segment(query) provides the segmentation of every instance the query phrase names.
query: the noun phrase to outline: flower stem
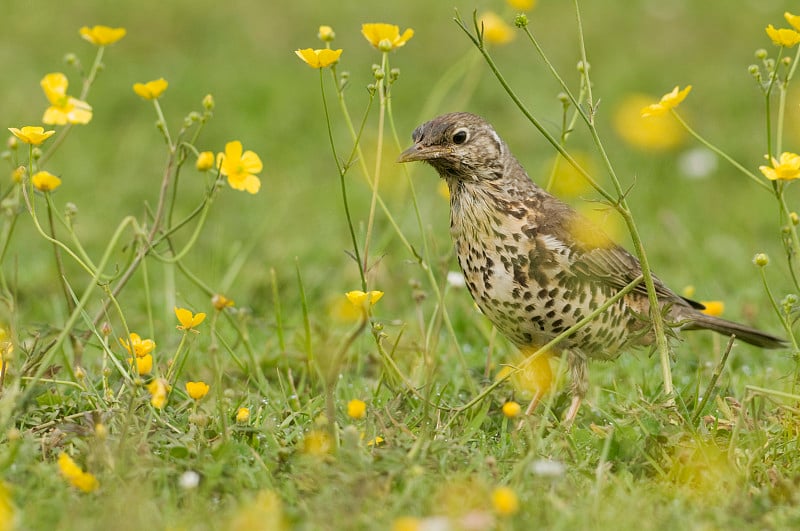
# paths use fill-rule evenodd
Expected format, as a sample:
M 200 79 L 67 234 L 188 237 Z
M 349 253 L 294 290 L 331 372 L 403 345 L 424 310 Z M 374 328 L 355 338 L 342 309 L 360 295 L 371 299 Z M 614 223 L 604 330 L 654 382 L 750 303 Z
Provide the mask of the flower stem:
M 334 160 L 339 174 L 342 197 L 345 214 L 353 248 L 354 257 L 358 266 L 362 289 L 363 291 L 367 291 L 366 279 L 364 270 L 361 265 L 361 257 L 349 207 L 346 182 L 345 178 L 347 169 L 342 166 L 338 158 L 335 144 L 327 101 L 325 95 L 323 74 L 320 68 L 320 87 L 327 128 L 329 140 Z

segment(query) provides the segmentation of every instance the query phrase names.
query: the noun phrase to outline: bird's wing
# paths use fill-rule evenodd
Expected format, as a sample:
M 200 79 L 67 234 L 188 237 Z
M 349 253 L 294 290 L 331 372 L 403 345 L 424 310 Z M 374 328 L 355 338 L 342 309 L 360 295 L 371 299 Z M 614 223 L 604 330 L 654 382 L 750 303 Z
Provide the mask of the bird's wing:
M 564 204 L 565 208 L 556 208 L 556 215 L 548 225 L 558 239 L 566 243 L 571 249 L 571 269 L 573 274 L 591 281 L 604 283 L 616 289 L 622 289 L 641 275 L 641 266 L 638 259 L 616 243 L 598 226 Z M 670 289 L 657 277 L 653 275 L 654 287 L 660 299 L 683 305 L 685 304 L 702 309 L 702 305 L 680 297 Z M 642 281 L 633 291 L 647 296 L 646 285 Z

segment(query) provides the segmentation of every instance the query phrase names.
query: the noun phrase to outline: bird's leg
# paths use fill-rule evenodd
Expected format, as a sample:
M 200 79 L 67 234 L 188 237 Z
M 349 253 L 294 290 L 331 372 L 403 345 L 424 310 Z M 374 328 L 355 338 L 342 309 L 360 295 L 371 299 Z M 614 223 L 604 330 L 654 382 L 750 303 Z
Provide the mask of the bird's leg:
M 541 400 L 544 393 L 537 392 L 532 399 L 526 409 L 523 418 L 519 422 L 516 429 L 522 429 L 526 418 L 535 410 Z
M 574 395 L 569 409 L 565 418 L 565 423 L 568 427 L 572 424 L 579 410 L 582 400 L 582 396 Z
M 579 354 L 570 352 L 568 358 L 571 380 L 571 389 L 572 401 L 565 418 L 565 422 L 568 426 L 572 424 L 576 417 L 583 399 L 588 389 L 588 383 L 587 360 Z

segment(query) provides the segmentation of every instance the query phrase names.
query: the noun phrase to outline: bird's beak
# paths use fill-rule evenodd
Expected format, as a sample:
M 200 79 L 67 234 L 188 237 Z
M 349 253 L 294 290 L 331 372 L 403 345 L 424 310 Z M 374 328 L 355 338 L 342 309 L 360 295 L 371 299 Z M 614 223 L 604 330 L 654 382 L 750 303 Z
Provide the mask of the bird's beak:
M 438 158 L 446 154 L 446 151 L 437 146 L 426 146 L 419 143 L 416 143 L 400 154 L 397 160 L 398 163 L 403 163 L 415 161 L 424 161 Z

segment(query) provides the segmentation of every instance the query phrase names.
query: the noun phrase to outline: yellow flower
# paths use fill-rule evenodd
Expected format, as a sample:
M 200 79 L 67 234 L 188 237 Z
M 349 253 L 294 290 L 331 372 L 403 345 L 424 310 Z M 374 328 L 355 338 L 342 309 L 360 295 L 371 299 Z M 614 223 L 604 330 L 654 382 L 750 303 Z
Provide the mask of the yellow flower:
M 652 101 L 650 97 L 642 94 L 633 94 L 628 96 L 615 108 L 613 116 L 613 123 L 616 133 L 625 141 L 634 147 L 649 151 L 661 151 L 673 148 L 679 145 L 685 137 L 686 132 L 677 121 L 670 116 L 665 114 L 660 116 L 652 115 L 646 119 L 642 118 L 642 107 L 647 105 Z
M 536 0 L 507 0 L 507 3 L 514 9 L 525 11 L 533 9 L 536 4 Z
M 725 306 L 723 301 L 700 301 L 701 304 L 706 307 L 702 311 L 702 313 L 712 316 L 720 316 L 724 312 Z
M 16 128 L 7 128 L 15 137 L 28 144 L 36 146 L 41 144 L 56 132 L 53 130 L 45 131 L 43 127 L 35 126 L 24 126 L 20 129 Z
M 215 525 L 210 527 L 225 529 L 229 531 L 289 531 L 295 527 L 289 525 L 289 520 L 286 516 L 280 496 L 271 490 L 261 490 L 248 502 L 240 505 L 227 525 Z
M 45 111 L 42 121 L 46 124 L 64 125 L 68 123 L 73 124 L 86 124 L 92 119 L 92 107 L 86 102 L 67 95 L 68 81 L 64 73 L 49 73 L 41 80 L 40 84 L 51 106 Z
M 213 306 L 217 311 L 221 311 L 228 307 L 231 307 L 235 304 L 234 301 L 221 294 L 218 293 L 213 295 L 211 301 Z
M 130 333 L 129 341 L 124 340 L 123 338 L 119 338 L 120 344 L 127 350 L 129 354 L 135 354 L 136 357 L 143 357 L 152 352 L 156 345 L 154 341 L 150 339 L 143 339 L 136 333 Z
M 361 419 L 365 417 L 366 411 L 366 403 L 359 399 L 353 399 L 348 402 L 347 407 L 347 412 L 348 416 L 354 419 Z
M 375 447 L 379 446 L 385 442 L 383 437 L 379 436 L 376 436 L 376 437 L 367 442 L 367 446 Z
M 241 407 L 237 409 L 236 418 L 237 423 L 244 423 L 248 421 L 250 417 L 250 412 L 249 408 L 245 407 Z
M 483 29 L 483 34 L 484 40 L 488 43 L 501 45 L 509 43 L 515 36 L 513 28 L 494 12 L 489 11 L 480 16 L 479 23 Z
M 521 408 L 520 404 L 514 401 L 507 401 L 502 407 L 502 411 L 505 416 L 509 418 L 513 418 L 517 416 L 521 413 Z
M 308 65 L 313 68 L 324 68 L 332 65 L 338 62 L 343 50 L 341 49 L 336 50 L 328 49 L 314 49 L 308 48 L 295 50 L 295 54 Z
M 60 186 L 61 182 L 60 178 L 46 171 L 40 171 L 32 176 L 31 180 L 33 187 L 42 192 L 49 192 L 54 190 Z
M 329 434 L 325 431 L 321 430 L 312 430 L 306 434 L 302 442 L 302 452 L 314 456 L 322 456 L 330 453 L 333 447 Z
M 421 531 L 423 523 L 419 518 L 407 516 L 403 516 L 395 519 L 392 523 L 391 531 Z
M 555 382 L 555 378 L 550 363 L 551 355 L 547 352 L 542 353 L 528 363 L 524 361 L 538 349 L 532 347 L 522 350 L 520 360 L 514 367 L 506 366 L 497 373 L 496 380 L 504 379 L 511 372 L 509 380 L 517 391 L 534 399 L 538 399 L 548 392 Z M 520 370 L 515 371 L 515 366 L 523 366 Z
M 163 77 L 158 79 L 149 81 L 145 83 L 136 83 L 132 86 L 135 93 L 144 99 L 151 100 L 159 98 L 168 87 L 168 83 Z
M 786 20 L 795 30 L 800 31 L 800 16 L 792 14 L 788 12 L 784 12 L 784 17 Z
M 170 387 L 166 380 L 159 378 L 153 380 L 147 387 L 151 397 L 150 401 L 153 407 L 160 409 L 164 407 Z
M 491 497 L 492 505 L 497 513 L 502 516 L 510 516 L 516 513 L 519 509 L 519 501 L 516 492 L 509 487 L 501 486 L 495 488 L 492 492 Z
M 365 308 L 366 305 L 372 306 L 384 296 L 384 292 L 374 290 L 367 293 L 356 290 L 345 293 L 345 295 L 352 305 L 358 308 Z
M 562 155 L 557 154 L 550 164 L 548 164 L 549 171 L 554 171 L 553 180 L 553 184 L 549 192 L 559 197 L 577 197 L 592 190 L 591 184 L 568 162 L 564 159 Z M 588 153 L 575 151 L 571 153 L 574 160 L 592 176 L 596 173 L 594 161 Z
M 82 37 L 89 42 L 97 46 L 104 46 L 112 44 L 122 39 L 126 34 L 126 28 L 113 28 L 102 25 L 96 25 L 91 28 L 85 26 L 80 28 L 79 32 Z
M 771 23 L 766 29 L 766 32 L 775 45 L 786 47 L 792 47 L 800 42 L 800 33 L 792 29 L 785 28 L 775 29 Z
M 331 26 L 321 25 L 318 30 L 318 38 L 324 42 L 332 42 L 335 38 L 335 33 Z
M 260 179 L 255 174 L 260 173 L 263 168 L 262 162 L 257 154 L 249 150 L 243 152 L 242 142 L 238 141 L 233 141 L 226 144 L 224 153 L 218 153 L 217 158 L 217 165 L 220 169 L 221 174 L 227 176 L 228 182 L 231 187 L 236 190 L 244 190 L 252 194 L 258 193 L 261 185 Z
M 0 481 L 0 531 L 12 531 L 19 528 L 17 520 L 18 520 L 17 509 L 13 502 L 10 490 L 6 484 Z
M 202 381 L 194 382 L 189 381 L 185 385 L 187 393 L 192 399 L 197 400 L 201 399 L 209 392 L 210 386 Z
M 679 86 L 675 86 L 671 92 L 664 95 L 658 103 L 649 105 L 645 107 L 641 110 L 641 116 L 646 117 L 663 115 L 680 104 L 686 97 L 691 90 L 692 86 L 688 85 L 683 89 L 679 91 Z
M 60 452 L 58 460 L 58 464 L 60 472 L 69 483 L 73 486 L 84 492 L 91 492 L 95 490 L 99 487 L 99 482 L 93 474 L 83 471 L 75 462 L 71 457 L 64 452 Z
M 192 330 L 204 321 L 206 314 L 201 312 L 193 315 L 190 310 L 183 308 L 179 308 L 175 307 L 174 310 L 177 317 L 180 323 L 177 327 L 177 329 L 187 331 Z
M 772 158 L 772 166 L 760 166 L 759 169 L 765 177 L 771 180 L 793 180 L 800 177 L 800 155 L 789 152 L 785 152 L 780 155 L 779 160 Z
M 137 374 L 141 376 L 149 375 L 152 371 L 153 365 L 153 357 L 151 354 L 147 354 L 147 355 L 139 357 L 135 357 L 136 368 L 137 370 Z M 134 361 L 134 358 L 128 358 L 128 363 L 132 365 Z
M 197 170 L 202 171 L 206 171 L 214 167 L 215 160 L 213 152 L 209 151 L 199 153 L 196 163 Z
M 371 45 L 384 52 L 390 51 L 400 47 L 404 46 L 407 41 L 413 37 L 414 33 L 413 29 L 409 28 L 401 34 L 398 26 L 384 23 L 367 23 L 362 25 L 362 33 Z

